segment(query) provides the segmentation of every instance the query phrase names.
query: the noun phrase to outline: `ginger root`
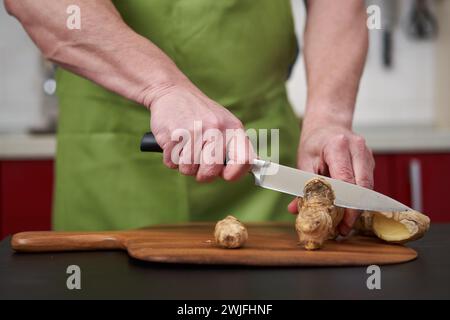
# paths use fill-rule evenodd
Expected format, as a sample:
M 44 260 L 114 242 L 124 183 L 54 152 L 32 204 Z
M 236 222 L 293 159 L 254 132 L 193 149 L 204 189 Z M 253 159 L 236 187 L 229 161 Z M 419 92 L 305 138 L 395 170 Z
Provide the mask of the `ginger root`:
M 295 225 L 299 238 L 300 243 L 306 250 L 313 250 L 321 248 L 323 244 L 326 240 L 336 238 L 337 234 L 337 226 L 343 218 L 344 209 L 334 206 L 335 195 L 330 185 L 325 180 L 318 178 L 314 178 L 307 182 L 304 188 L 304 198 L 298 198 L 298 212 Z
M 248 235 L 247 230 L 243 224 L 237 219 L 229 214 L 225 219 L 221 220 L 216 224 L 214 234 L 216 244 L 224 248 L 239 248 L 243 246 L 248 239 Z
M 296 230 L 298 234 L 301 245 L 308 250 L 320 249 L 326 240 L 337 238 L 337 226 L 343 218 L 344 209 L 339 207 L 334 206 L 335 195 L 331 187 L 325 180 L 318 178 L 314 178 L 307 182 L 304 188 L 304 198 L 298 198 L 298 215 L 296 219 Z M 384 212 L 366 211 L 361 214 L 354 227 L 359 233 L 370 236 L 375 236 L 385 241 L 392 243 L 403 243 L 419 239 L 429 230 L 430 220 L 427 216 L 419 212 L 411 210 L 412 211 L 394 212 Z
M 361 214 L 355 225 L 355 229 L 361 233 L 367 235 L 374 235 L 383 240 L 393 243 L 403 243 L 421 238 L 429 228 L 430 220 L 426 215 L 416 211 L 390 212 L 384 212 L 366 211 Z

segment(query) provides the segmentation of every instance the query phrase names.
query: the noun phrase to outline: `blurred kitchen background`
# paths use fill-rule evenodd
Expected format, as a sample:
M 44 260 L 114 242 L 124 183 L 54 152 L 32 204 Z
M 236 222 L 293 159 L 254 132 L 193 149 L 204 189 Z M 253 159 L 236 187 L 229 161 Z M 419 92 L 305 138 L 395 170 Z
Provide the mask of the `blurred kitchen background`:
M 367 5 L 375 4 L 381 8 L 382 30 L 370 30 L 370 49 L 358 99 L 354 129 L 365 137 L 376 157 L 375 186 L 377 190 L 428 214 L 434 222 L 450 221 L 450 201 L 448 195 L 450 176 L 450 21 L 450 0 L 367 0 Z M 55 96 L 54 66 L 44 60 L 37 49 L 16 20 L 7 14 L 1 1 L 0 12 L 0 238 L 17 231 L 50 229 L 53 186 L 53 168 L 55 149 L 55 131 L 57 120 L 57 100 Z M 288 84 L 289 95 L 297 113 L 301 115 L 304 109 L 306 90 L 303 59 L 300 55 Z M 298 38 L 301 45 L 306 12 L 302 0 L 292 0 Z

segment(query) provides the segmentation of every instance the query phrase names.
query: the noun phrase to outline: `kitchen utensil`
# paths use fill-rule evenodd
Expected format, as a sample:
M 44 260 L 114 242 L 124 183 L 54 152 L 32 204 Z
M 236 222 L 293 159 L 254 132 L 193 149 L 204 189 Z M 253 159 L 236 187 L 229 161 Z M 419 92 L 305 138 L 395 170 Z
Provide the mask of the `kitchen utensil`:
M 425 0 L 414 0 L 409 17 L 409 20 L 407 26 L 407 31 L 410 36 L 416 39 L 424 40 L 431 39 L 436 37 L 439 29 L 437 20 L 431 9 L 431 5 L 429 1 Z

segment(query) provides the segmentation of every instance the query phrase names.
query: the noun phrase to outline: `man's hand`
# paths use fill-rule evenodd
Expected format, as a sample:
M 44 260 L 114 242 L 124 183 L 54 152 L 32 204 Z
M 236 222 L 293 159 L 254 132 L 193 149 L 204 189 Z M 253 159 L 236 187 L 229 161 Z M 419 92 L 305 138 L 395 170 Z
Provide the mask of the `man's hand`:
M 369 188 L 373 188 L 373 171 L 375 164 L 371 151 L 366 145 L 364 138 L 355 134 L 349 129 L 343 126 L 322 124 L 317 122 L 315 126 L 303 128 L 298 151 L 298 168 L 302 170 L 328 176 L 351 183 L 355 183 L 361 186 Z M 347 235 L 350 231 L 359 214 L 356 210 L 347 209 L 343 219 L 339 226 L 339 230 L 342 235 Z M 288 210 L 293 213 L 297 213 L 297 201 L 295 200 L 288 205 Z
M 208 182 L 219 176 L 228 181 L 236 180 L 248 172 L 254 153 L 250 141 L 246 136 L 241 121 L 225 108 L 210 99 L 205 95 L 188 80 L 159 91 L 152 99 L 150 106 L 151 114 L 151 127 L 157 141 L 163 150 L 163 161 L 166 166 L 173 169 L 177 169 L 183 174 L 193 176 L 200 182 Z M 183 129 L 188 132 L 190 140 L 181 150 L 175 149 L 179 141 L 172 140 L 172 133 L 179 129 Z M 215 139 L 209 139 L 203 134 L 209 130 L 214 130 L 221 133 L 222 141 L 215 141 Z M 210 152 L 217 147 L 221 148 L 221 157 L 217 158 Z M 235 136 L 227 136 L 226 129 L 237 129 Z M 201 129 L 200 133 L 195 127 L 194 122 L 201 122 Z M 223 165 L 226 155 L 228 159 L 226 166 Z M 193 147 L 197 143 L 198 148 Z

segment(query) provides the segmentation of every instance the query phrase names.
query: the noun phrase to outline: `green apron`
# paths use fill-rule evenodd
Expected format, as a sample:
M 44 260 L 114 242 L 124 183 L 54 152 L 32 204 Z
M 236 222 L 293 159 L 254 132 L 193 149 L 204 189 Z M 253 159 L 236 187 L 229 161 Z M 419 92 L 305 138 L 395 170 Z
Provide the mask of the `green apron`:
M 230 213 L 245 221 L 280 220 L 294 219 L 287 212 L 286 206 L 292 197 L 256 187 L 251 173 L 238 182 L 228 183 L 219 179 L 210 184 L 197 184 L 194 177 L 187 177 L 162 165 L 162 154 L 140 153 L 139 144 L 142 134 L 149 130 L 149 112 L 144 108 L 67 71 L 58 70 L 58 93 L 60 105 L 56 169 L 56 193 L 54 211 L 54 228 L 58 230 L 91 230 L 135 228 L 155 224 L 195 221 L 216 221 Z M 151 40 L 173 59 L 178 66 L 205 94 L 230 110 L 249 128 L 280 128 L 280 163 L 294 166 L 299 133 L 299 121 L 294 114 L 287 98 L 285 84 L 290 66 L 294 63 L 297 47 L 289 0 L 278 1 L 270 0 L 127 0 L 114 3 L 128 25 L 138 33 Z

